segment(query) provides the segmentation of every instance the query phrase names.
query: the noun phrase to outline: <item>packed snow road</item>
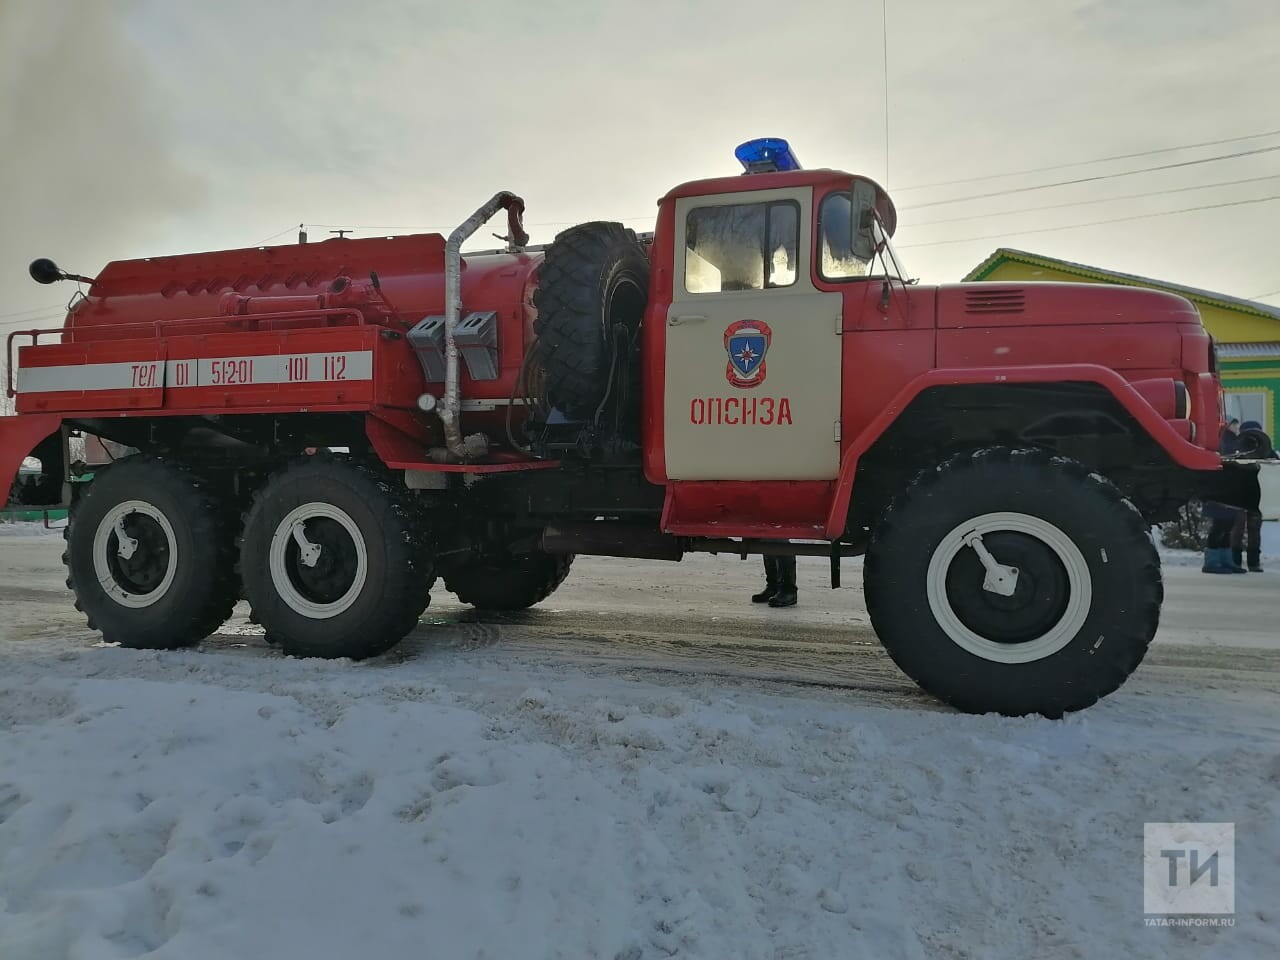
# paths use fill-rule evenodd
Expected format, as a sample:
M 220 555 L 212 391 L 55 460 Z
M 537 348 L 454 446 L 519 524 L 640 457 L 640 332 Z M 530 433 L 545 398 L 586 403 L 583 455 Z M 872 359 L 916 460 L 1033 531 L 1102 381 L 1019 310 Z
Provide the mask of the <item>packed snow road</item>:
M 421 627 L 389 656 L 362 663 L 285 660 L 242 615 L 193 652 L 149 653 L 102 647 L 73 609 L 62 581 L 60 538 L 0 531 L 0 882 L 0 957 L 535 957 L 950 957 L 1259 957 L 1280 953 L 1280 647 L 1274 622 L 1280 575 L 1208 578 L 1187 567 L 1168 566 L 1164 624 L 1148 659 L 1124 688 L 1096 707 L 1058 722 L 958 715 L 919 693 L 878 648 L 861 603 L 856 563 L 845 568 L 846 590 L 824 588 L 825 563 L 801 563 L 801 607 L 776 612 L 745 602 L 759 580 L 758 562 L 696 556 L 678 565 L 583 559 L 547 604 L 521 616 L 479 618 L 438 589 Z M 1235 926 L 1154 928 L 1143 925 L 1142 842 L 1145 821 L 1232 821 L 1237 826 Z

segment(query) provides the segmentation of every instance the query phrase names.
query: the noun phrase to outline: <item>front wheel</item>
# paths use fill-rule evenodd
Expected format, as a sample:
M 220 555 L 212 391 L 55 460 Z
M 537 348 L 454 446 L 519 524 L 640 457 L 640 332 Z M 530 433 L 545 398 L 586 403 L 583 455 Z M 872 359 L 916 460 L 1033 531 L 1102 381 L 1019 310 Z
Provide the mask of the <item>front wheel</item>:
M 864 587 L 873 626 L 893 660 L 924 689 L 964 711 L 1020 715 L 1038 713 L 1052 717 L 1088 706 L 1118 688 L 1140 663 L 1155 632 L 1163 595 L 1158 558 L 1141 514 L 1109 482 L 1073 461 L 1039 451 L 998 448 L 960 456 L 924 474 L 892 504 L 873 534 L 866 561 Z

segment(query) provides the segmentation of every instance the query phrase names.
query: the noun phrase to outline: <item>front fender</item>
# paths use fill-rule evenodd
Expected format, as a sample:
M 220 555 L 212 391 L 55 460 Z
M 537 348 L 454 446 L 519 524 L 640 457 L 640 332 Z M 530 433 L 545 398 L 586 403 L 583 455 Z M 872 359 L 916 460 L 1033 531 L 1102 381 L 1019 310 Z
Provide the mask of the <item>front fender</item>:
M 1090 364 L 1068 364 L 1042 367 L 1005 367 L 932 370 L 920 375 L 905 385 L 887 406 L 854 440 L 843 454 L 840 471 L 826 524 L 826 535 L 833 539 L 840 537 L 845 529 L 855 475 L 861 458 L 916 397 L 927 389 L 948 386 L 1051 383 L 1094 383 L 1106 389 L 1178 466 L 1191 470 L 1220 472 L 1222 461 L 1217 452 L 1199 447 L 1178 433 L 1127 380 L 1111 368 Z

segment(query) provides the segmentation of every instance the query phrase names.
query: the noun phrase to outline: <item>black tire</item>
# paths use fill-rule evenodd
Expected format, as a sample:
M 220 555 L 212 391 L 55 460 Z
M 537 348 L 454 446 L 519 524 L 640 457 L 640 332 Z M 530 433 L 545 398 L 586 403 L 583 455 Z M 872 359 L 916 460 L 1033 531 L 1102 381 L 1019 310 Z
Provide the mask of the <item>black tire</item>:
M 240 550 L 240 570 L 254 620 L 265 628 L 269 640 L 291 656 L 363 659 L 389 650 L 413 628 L 429 603 L 434 573 L 421 528 L 407 495 L 369 468 L 321 455 L 299 459 L 270 478 L 257 494 L 247 515 Z M 301 547 L 290 533 L 295 524 L 287 519 L 298 510 L 304 538 L 321 549 L 309 565 L 303 560 Z
M 647 301 L 649 263 L 646 251 L 633 232 L 619 223 L 590 222 L 567 229 L 556 237 L 540 269 L 539 285 L 533 299 L 538 312 L 535 327 L 539 340 L 549 403 L 571 417 L 592 420 L 606 395 L 615 348 L 614 329 L 620 325 L 627 330 L 628 343 L 634 341 Z M 633 386 L 639 382 L 638 352 L 630 357 L 629 384 Z
M 1113 485 L 1077 462 L 1038 451 L 997 448 L 955 457 L 938 468 L 925 470 L 892 504 L 873 532 L 864 567 L 864 591 L 872 623 L 886 650 L 903 671 L 928 692 L 966 712 L 1056 716 L 1088 706 L 1120 687 L 1142 660 L 1158 626 L 1163 593 L 1159 560 L 1144 519 Z M 984 532 L 982 544 L 997 562 L 1017 570 L 1013 595 L 1007 597 L 984 585 L 989 578 L 975 547 L 963 542 L 968 522 Z M 999 513 L 1024 518 L 979 520 Z
M 1277 456 L 1271 437 L 1264 431 L 1260 429 L 1240 430 L 1237 440 L 1237 451 L 1240 457 L 1247 459 L 1273 459 Z
M 90 628 L 100 630 L 105 641 L 139 649 L 172 649 L 193 645 L 214 632 L 230 615 L 240 591 L 234 564 L 235 513 L 211 491 L 209 484 L 188 468 L 150 456 L 133 456 L 99 470 L 73 506 L 64 536 L 67 545 L 62 558 L 68 570 L 67 584 L 76 594 L 76 609 L 86 613 Z M 133 503 L 142 504 L 119 517 L 127 536 L 136 543 L 130 557 L 123 557 L 111 515 Z
M 443 577 L 446 588 L 457 596 L 460 601 L 482 610 L 513 611 L 525 609 L 547 598 L 565 581 L 574 559 L 574 554 L 557 554 L 539 551 L 501 559 L 478 561 L 444 570 Z

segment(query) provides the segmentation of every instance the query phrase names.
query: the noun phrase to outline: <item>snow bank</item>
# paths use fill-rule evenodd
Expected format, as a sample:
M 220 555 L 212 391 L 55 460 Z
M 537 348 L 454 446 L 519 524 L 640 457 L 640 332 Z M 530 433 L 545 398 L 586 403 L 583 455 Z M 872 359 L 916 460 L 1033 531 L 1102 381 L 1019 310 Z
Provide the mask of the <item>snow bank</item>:
M 414 661 L 360 665 L 282 660 L 262 648 L 170 655 L 16 642 L 0 649 L 0 951 L 5 960 L 70 957 L 467 958 L 949 958 L 1275 956 L 1280 949 L 1273 904 L 1280 877 L 1274 704 L 1236 695 L 1152 703 L 1132 696 L 1060 722 L 958 716 L 941 709 L 867 707 L 857 693 L 673 679 L 673 688 L 582 666 L 521 660 L 492 650 L 428 651 Z M 1236 820 L 1239 841 L 1239 924 L 1233 929 L 1150 929 L 1142 927 L 1141 849 L 1144 820 Z
M 0 521 L 0 537 L 31 537 L 62 538 L 62 529 L 65 525 L 65 521 L 55 521 L 52 527 L 46 528 L 42 522 L 32 521 Z

